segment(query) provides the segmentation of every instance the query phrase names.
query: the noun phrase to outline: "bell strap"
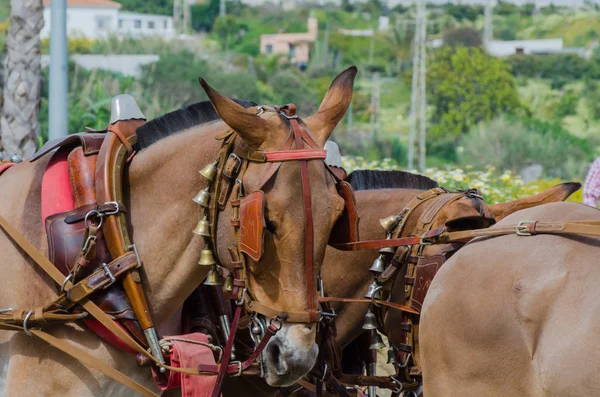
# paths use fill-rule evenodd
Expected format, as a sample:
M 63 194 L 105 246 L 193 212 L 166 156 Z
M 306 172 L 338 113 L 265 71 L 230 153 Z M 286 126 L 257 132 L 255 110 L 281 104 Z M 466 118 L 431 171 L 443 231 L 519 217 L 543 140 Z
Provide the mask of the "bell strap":
M 360 298 L 350 298 L 328 297 L 318 297 L 319 302 L 332 302 L 355 303 L 372 303 L 376 305 L 384 306 L 395 309 L 401 311 L 413 314 L 420 314 L 418 311 L 410 307 L 401 305 L 396 303 L 383 300 L 372 299 Z

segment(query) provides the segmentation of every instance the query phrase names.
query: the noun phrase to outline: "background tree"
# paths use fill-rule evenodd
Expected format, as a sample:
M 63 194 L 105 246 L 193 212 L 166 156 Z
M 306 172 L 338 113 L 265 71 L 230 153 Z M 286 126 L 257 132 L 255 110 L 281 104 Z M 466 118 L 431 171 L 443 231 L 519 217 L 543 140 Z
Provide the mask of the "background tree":
M 473 47 L 478 47 L 482 45 L 482 38 L 481 32 L 476 29 L 469 27 L 462 27 L 458 28 L 452 29 L 444 32 L 443 39 L 444 44 L 454 47 L 456 46 Z
M 236 19 L 236 18 L 230 15 L 225 15 L 227 16 L 217 18 L 213 26 L 213 30 L 217 37 L 222 49 L 226 51 L 240 32 L 241 26 Z
M 5 74 L 4 101 L 2 115 L 0 122 L 0 145 L 5 153 L 10 154 L 17 153 L 27 157 L 31 155 L 36 151 L 39 128 L 38 119 L 41 91 L 40 77 L 41 67 L 40 44 L 40 32 L 44 24 L 42 0 L 25 1 L 21 0 L 11 0 L 10 26 L 6 40 Z
M 452 47 L 444 47 L 436 54 L 429 71 L 428 84 L 432 92 L 430 97 L 435 109 L 432 118 L 431 136 L 451 138 L 455 139 L 481 121 L 489 120 L 502 113 L 511 113 L 521 108 L 519 97 L 509 65 L 504 61 L 489 55 L 479 48 Z

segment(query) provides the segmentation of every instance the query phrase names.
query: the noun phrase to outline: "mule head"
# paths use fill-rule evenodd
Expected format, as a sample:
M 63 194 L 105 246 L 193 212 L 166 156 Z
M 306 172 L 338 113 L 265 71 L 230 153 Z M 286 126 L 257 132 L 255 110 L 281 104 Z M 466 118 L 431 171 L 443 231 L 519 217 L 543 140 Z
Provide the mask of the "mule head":
M 269 310 L 257 310 L 262 316 L 259 320 L 268 323 L 276 314 L 282 316 L 282 328 L 269 342 L 263 354 L 266 382 L 273 386 L 284 386 L 292 384 L 310 371 L 316 362 L 318 351 L 315 322 L 295 319 L 293 313 L 307 314 L 310 308 L 318 310 L 316 277 L 319 273 L 332 227 L 344 209 L 344 202 L 337 192 L 335 182 L 322 160 L 308 161 L 308 174 L 313 224 L 313 248 L 314 264 L 312 277 L 307 271 L 306 248 L 305 233 L 307 229 L 301 173 L 301 164 L 297 161 L 284 162 L 273 176 L 263 185 L 264 179 L 273 163 L 249 163 L 242 181 L 246 195 L 257 190 L 264 191 L 265 211 L 265 229 L 262 256 L 256 261 L 246 256 L 248 289 L 252 295 L 251 299 Z M 246 110 L 210 87 L 204 80 L 199 80 L 223 121 L 237 133 L 251 149 L 264 152 L 280 150 L 290 134 L 290 120 L 275 111 L 268 111 L 259 117 L 255 108 Z M 303 120 L 298 119 L 301 128 L 310 134 L 318 146 L 312 149 L 321 149 L 344 114 L 351 100 L 353 83 L 357 71 L 354 66 L 343 72 L 334 80 L 317 113 Z

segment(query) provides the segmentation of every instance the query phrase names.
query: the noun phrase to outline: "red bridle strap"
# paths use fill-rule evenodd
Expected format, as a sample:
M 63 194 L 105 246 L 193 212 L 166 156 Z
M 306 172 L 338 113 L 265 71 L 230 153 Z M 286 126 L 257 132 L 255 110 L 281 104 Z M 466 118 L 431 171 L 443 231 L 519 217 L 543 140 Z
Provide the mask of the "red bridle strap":
M 263 152 L 266 158 L 266 162 L 281 162 L 290 161 L 309 160 L 313 160 L 317 159 L 326 160 L 326 150 L 322 149 L 315 149 L 317 150 L 309 149 L 298 149 L 296 150 L 281 151 L 267 152 Z

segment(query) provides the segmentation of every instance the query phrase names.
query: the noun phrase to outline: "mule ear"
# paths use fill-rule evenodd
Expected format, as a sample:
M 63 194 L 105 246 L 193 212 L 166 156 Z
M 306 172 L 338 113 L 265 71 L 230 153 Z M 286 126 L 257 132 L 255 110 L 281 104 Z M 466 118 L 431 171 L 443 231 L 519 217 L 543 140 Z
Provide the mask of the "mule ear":
M 490 206 L 496 221 L 498 221 L 515 212 L 520 210 L 553 202 L 557 202 L 566 200 L 573 193 L 580 189 L 581 185 L 580 183 L 572 182 L 567 182 L 555 186 L 535 195 L 521 199 L 504 203 L 500 203 Z
M 353 85 L 358 70 L 354 65 L 342 72 L 335 78 L 325 96 L 316 114 L 307 118 L 304 120 L 317 141 L 321 144 L 324 145 L 338 123 L 343 117 L 352 99 Z
M 255 112 L 246 109 L 227 97 L 212 88 L 203 78 L 199 78 L 199 81 L 209 98 L 218 114 L 227 125 L 236 131 L 247 144 L 252 147 L 258 147 L 267 138 L 270 126 L 265 120 L 257 116 Z

